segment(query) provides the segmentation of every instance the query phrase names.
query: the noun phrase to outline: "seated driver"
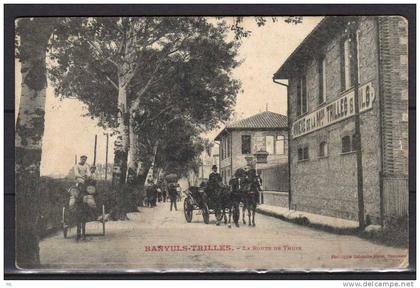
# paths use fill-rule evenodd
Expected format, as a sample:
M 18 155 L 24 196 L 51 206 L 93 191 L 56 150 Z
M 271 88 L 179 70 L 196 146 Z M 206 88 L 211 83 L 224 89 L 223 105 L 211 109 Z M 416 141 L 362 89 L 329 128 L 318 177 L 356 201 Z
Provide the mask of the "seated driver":
M 222 178 L 218 172 L 217 171 L 217 166 L 215 165 L 212 166 L 212 171 L 209 175 L 208 185 L 209 191 L 213 192 L 217 190 L 216 189 L 220 188 L 220 183 L 222 182 Z

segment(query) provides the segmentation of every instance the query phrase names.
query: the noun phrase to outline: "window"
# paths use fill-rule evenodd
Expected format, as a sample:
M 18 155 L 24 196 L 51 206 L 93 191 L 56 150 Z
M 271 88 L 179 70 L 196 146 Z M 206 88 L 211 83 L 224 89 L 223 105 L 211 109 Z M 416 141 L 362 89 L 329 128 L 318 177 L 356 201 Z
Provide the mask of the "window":
M 270 154 L 274 154 L 274 136 L 266 136 L 265 139 L 265 151 L 269 153 Z
M 325 102 L 326 100 L 326 61 L 324 56 L 319 62 L 318 64 L 319 74 L 319 94 L 318 103 L 319 105 Z
M 322 141 L 319 146 L 319 157 L 324 157 L 328 156 L 328 143 L 327 145 L 326 141 Z
M 309 151 L 308 146 L 303 146 L 298 148 L 298 159 L 299 161 L 308 160 L 309 158 Z
M 263 136 L 256 136 L 255 138 L 255 142 L 253 151 L 254 153 L 258 151 L 266 151 L 265 137 Z
M 249 135 L 242 135 L 242 154 L 250 154 L 251 152 L 251 136 Z
M 308 146 L 307 146 L 303 148 L 303 160 L 308 160 L 309 158 L 309 151 Z
M 278 137 L 277 135 L 275 146 L 276 154 L 280 154 L 281 155 L 285 154 L 284 147 L 284 137 L 283 135 L 279 135 Z
M 305 75 L 298 79 L 297 88 L 297 115 L 299 115 L 303 114 L 307 112 L 307 100 L 306 81 L 306 77 Z
M 351 137 L 347 135 L 343 137 L 342 138 L 342 153 L 346 153 L 351 152 L 352 147 L 351 142 Z
M 352 55 L 351 46 L 351 42 L 350 38 L 347 38 L 342 41 L 341 46 L 341 61 L 342 59 L 341 66 L 341 77 L 342 91 L 350 89 L 354 85 L 353 81 L 354 65 L 354 58 Z

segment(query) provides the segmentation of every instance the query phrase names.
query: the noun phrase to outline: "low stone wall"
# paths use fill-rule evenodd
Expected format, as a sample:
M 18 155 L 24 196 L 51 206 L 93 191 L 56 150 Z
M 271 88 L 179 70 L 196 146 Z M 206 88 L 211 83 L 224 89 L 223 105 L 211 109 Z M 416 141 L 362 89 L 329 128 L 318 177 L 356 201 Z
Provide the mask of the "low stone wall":
M 267 205 L 277 206 L 281 207 L 288 208 L 288 192 L 268 191 L 264 191 L 263 194 L 263 203 Z

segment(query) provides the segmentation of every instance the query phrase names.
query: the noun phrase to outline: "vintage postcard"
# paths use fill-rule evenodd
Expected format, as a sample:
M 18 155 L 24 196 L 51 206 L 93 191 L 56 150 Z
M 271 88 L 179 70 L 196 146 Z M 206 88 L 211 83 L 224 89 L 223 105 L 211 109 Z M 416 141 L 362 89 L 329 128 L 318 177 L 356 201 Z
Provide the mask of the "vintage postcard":
M 395 271 L 408 269 L 408 21 L 400 16 L 176 17 L 37 17 L 16 19 L 15 91 L 16 95 L 15 135 L 16 209 L 16 264 L 18 269 L 45 272 L 131 271 L 136 272 L 338 271 Z

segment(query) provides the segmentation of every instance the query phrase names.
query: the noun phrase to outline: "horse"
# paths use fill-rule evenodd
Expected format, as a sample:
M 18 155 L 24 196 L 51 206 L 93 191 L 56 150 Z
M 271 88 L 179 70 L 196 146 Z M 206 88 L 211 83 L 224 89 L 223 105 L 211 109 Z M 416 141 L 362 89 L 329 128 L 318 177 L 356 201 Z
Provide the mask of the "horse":
M 244 203 L 243 210 L 243 223 L 246 224 L 245 217 L 245 210 L 248 210 L 248 226 L 251 226 L 251 215 L 252 217 L 252 226 L 255 226 L 255 217 L 256 209 L 258 201 L 258 192 L 260 189 L 260 184 L 258 178 L 257 178 L 255 169 L 250 169 L 247 173 L 247 175 L 243 190 L 243 205 Z
M 233 214 L 233 219 L 236 227 L 239 227 L 240 210 L 239 206 L 241 201 L 242 201 L 242 193 L 240 184 L 241 182 L 241 178 L 233 177 L 229 182 L 230 189 L 229 210 L 229 226 L 230 224 L 231 218 L 231 214 Z
M 221 213 L 222 219 L 224 219 L 224 223 L 229 225 L 227 226 L 231 229 L 231 223 L 232 211 L 234 211 L 234 206 L 232 196 L 232 191 L 230 186 L 226 186 L 224 185 L 220 188 L 219 193 L 217 198 L 218 200 L 218 204 L 216 209 L 218 209 Z M 237 221 L 234 223 L 238 226 Z M 226 213 L 228 213 L 228 219 L 226 214 Z M 235 220 L 235 213 L 234 215 L 234 222 Z
M 245 215 L 248 210 L 248 225 L 251 226 L 251 225 L 255 226 L 255 218 L 256 208 L 258 201 L 258 193 L 260 185 L 256 173 L 255 169 L 251 169 L 247 171 L 241 168 L 235 172 L 234 182 L 232 182 L 232 189 L 238 193 L 239 200 L 235 201 L 238 203 L 237 206 L 239 212 L 239 201 L 243 203 L 242 214 L 242 221 L 244 225 L 246 224 Z M 252 220 L 250 219 L 252 215 Z

